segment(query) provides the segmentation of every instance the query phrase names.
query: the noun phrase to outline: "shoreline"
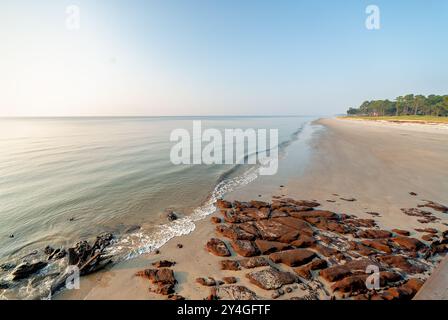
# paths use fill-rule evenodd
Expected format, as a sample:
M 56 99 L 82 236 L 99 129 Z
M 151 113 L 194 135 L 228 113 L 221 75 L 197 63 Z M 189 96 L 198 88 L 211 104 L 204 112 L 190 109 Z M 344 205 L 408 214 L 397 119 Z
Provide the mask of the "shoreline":
M 379 217 L 374 217 L 380 228 L 389 229 L 397 228 L 409 230 L 411 237 L 421 238 L 422 234 L 413 229 L 436 227 L 441 232 L 446 230 L 448 226 L 438 223 L 421 224 L 415 219 L 402 214 L 400 208 L 417 207 L 423 198 L 447 204 L 443 197 L 448 188 L 443 175 L 444 167 L 429 170 L 421 162 L 413 172 L 414 175 L 424 170 L 426 178 L 417 176 L 419 184 L 408 184 L 412 177 L 401 175 L 403 168 L 394 166 L 393 162 L 401 160 L 399 149 L 397 159 L 389 156 L 386 151 L 393 150 L 399 142 L 391 140 L 391 130 L 387 127 L 366 126 L 356 123 L 349 126 L 345 121 L 337 119 L 324 119 L 317 122 L 327 128 L 312 141 L 313 159 L 302 176 L 285 180 L 284 187 L 273 188 L 269 195 L 255 196 L 256 190 L 243 192 L 237 191 L 226 196 L 225 200 L 250 200 L 273 201 L 272 197 L 284 196 L 299 199 L 316 200 L 323 205 L 319 208 L 340 213 L 354 214 L 359 218 L 364 219 L 373 218 L 368 212 L 381 212 Z M 216 279 L 234 276 L 238 279 L 238 285 L 245 286 L 262 298 L 269 299 L 273 293 L 254 287 L 245 276 L 248 270 L 232 271 L 220 271 L 216 257 L 205 251 L 204 246 L 208 239 L 216 236 L 214 230 L 215 226 L 207 218 L 196 223 L 196 229 L 190 234 L 172 239 L 160 249 L 160 254 L 145 254 L 137 258 L 117 264 L 109 269 L 81 278 L 81 289 L 76 291 L 65 291 L 55 297 L 59 299 L 165 299 L 165 296 L 149 292 L 147 280 L 136 278 L 134 273 L 151 267 L 151 263 L 161 260 L 173 260 L 177 263 L 172 268 L 177 280 L 176 293 L 189 299 L 203 299 L 209 295 L 208 288 L 196 283 L 196 277 L 212 277 Z M 423 132 L 407 128 L 398 131 L 393 128 L 395 140 L 408 139 L 411 131 L 425 141 L 430 137 L 436 140 L 435 147 L 440 148 L 439 132 Z M 377 185 L 370 183 L 373 177 L 379 178 L 377 170 L 390 170 L 387 181 Z M 362 158 L 354 162 L 354 170 L 346 170 L 346 156 Z M 374 140 L 382 140 L 363 150 L 358 150 L 363 144 L 363 139 L 372 139 L 372 134 Z M 367 170 L 359 170 L 358 162 L 367 161 Z M 443 152 L 432 156 L 443 158 L 447 151 L 442 145 Z M 447 223 L 447 217 L 436 213 L 443 223 Z M 362 138 L 352 132 L 359 132 L 360 128 L 364 130 Z M 424 153 L 416 150 L 418 156 L 426 158 Z M 349 199 L 351 196 L 357 201 L 346 201 L 339 198 Z M 218 212 L 208 217 L 222 217 Z M 419 196 L 411 196 L 408 192 L 416 192 Z M 292 294 L 286 294 L 280 298 L 290 298 Z M 442 172 L 441 179 L 433 179 Z M 411 141 L 422 146 L 421 141 Z M 343 146 L 334 146 L 336 141 Z M 389 140 L 389 146 L 383 144 Z M 397 193 L 397 184 L 401 189 Z M 182 248 L 178 248 L 178 243 L 182 244 Z M 429 189 L 425 185 L 432 185 Z

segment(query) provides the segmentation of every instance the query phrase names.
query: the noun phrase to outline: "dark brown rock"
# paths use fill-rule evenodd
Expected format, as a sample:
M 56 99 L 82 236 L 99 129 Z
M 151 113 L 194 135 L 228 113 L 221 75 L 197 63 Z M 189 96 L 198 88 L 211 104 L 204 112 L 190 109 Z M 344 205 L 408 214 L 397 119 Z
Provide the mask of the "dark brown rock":
M 231 255 L 231 254 L 225 243 L 223 241 L 216 238 L 213 238 L 208 241 L 206 245 L 206 249 L 211 253 L 218 256 L 226 257 Z
M 326 257 L 330 257 L 334 256 L 339 253 L 341 252 L 336 249 L 332 248 L 319 244 L 315 244 L 312 248 L 318 252 L 320 254 Z
M 392 229 L 392 233 L 393 232 L 400 235 L 405 236 L 409 236 L 410 234 L 410 232 L 406 230 L 394 229 Z
M 262 254 L 268 254 L 280 251 L 291 248 L 290 245 L 285 243 L 273 241 L 261 240 L 259 240 L 259 239 L 254 242 Z
M 240 256 L 247 257 L 251 257 L 256 256 L 260 254 L 260 252 L 257 247 L 253 242 L 245 240 L 236 240 L 231 243 L 232 247 Z
M 438 230 L 433 228 L 416 228 L 415 231 L 424 233 L 428 233 L 437 234 L 438 232 Z
M 290 243 L 291 245 L 296 247 L 299 248 L 307 248 L 312 246 L 315 245 L 316 241 L 316 240 L 314 237 L 306 235 L 307 234 L 303 234 L 299 236 L 298 239 Z
M 229 270 L 236 271 L 241 269 L 240 266 L 239 262 L 235 260 L 223 260 L 220 262 L 221 266 L 221 270 Z
M 163 268 L 170 267 L 176 264 L 174 263 L 176 262 L 172 262 L 167 260 L 162 260 L 152 263 L 152 267 L 153 266 L 157 268 Z
M 318 270 L 322 269 L 327 267 L 327 263 L 325 260 L 321 259 L 316 259 L 303 266 L 294 269 L 295 272 L 301 277 L 309 280 L 312 276 L 311 271 Z
M 389 245 L 387 240 L 383 239 L 379 239 L 377 240 L 363 240 L 362 243 L 364 245 L 375 249 L 386 253 L 392 253 L 392 249 Z
M 223 280 L 226 284 L 233 284 L 237 282 L 237 279 L 234 277 L 224 277 Z
M 216 203 L 217 208 L 221 209 L 225 209 L 232 208 L 232 204 L 228 201 L 220 199 L 218 199 Z
M 342 279 L 350 275 L 351 275 L 351 271 L 345 266 L 341 265 L 337 265 L 321 270 L 319 274 L 322 278 L 330 282 L 334 282 Z
M 414 238 L 413 238 L 401 236 L 399 237 L 392 238 L 392 241 L 397 245 L 402 248 L 413 251 L 416 251 L 425 246 L 422 242 Z
M 362 238 L 373 239 L 379 239 L 390 238 L 392 235 L 392 233 L 388 231 L 384 230 L 370 229 L 366 229 L 368 230 L 361 230 L 357 233 L 358 237 Z
M 350 241 L 349 244 L 350 245 L 349 249 L 356 252 L 361 255 L 366 256 L 376 254 L 376 251 L 361 243 L 353 241 Z
M 221 221 L 221 218 L 217 217 L 211 217 L 211 222 L 215 224 L 217 224 L 221 223 L 222 219 Z
M 275 263 L 282 263 L 292 267 L 299 266 L 307 263 L 311 261 L 316 255 L 314 252 L 306 249 L 293 249 L 275 253 L 269 255 L 269 258 Z
M 385 256 L 379 256 L 378 259 L 383 263 L 389 266 L 389 267 L 398 268 L 406 272 L 411 274 L 424 272 L 426 269 L 425 267 L 413 264 L 406 258 L 402 256 L 396 255 L 389 255 Z
M 448 213 L 448 207 L 444 205 L 431 201 L 427 201 L 426 199 L 426 204 L 420 205 L 417 206 L 420 207 L 428 207 L 433 209 L 434 210 L 444 213 Z
M 248 232 L 235 225 L 228 226 L 221 224 L 216 226 L 216 231 L 226 237 L 233 240 L 253 240 L 255 239 L 255 235 Z

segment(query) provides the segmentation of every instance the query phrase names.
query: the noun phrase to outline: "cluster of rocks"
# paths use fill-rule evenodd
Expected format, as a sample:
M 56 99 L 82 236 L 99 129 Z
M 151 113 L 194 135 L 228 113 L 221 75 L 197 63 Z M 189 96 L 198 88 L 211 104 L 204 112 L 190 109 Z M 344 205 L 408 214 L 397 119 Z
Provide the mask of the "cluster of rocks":
M 390 230 L 381 230 L 373 219 L 362 219 L 355 216 L 317 209 L 320 204 L 314 201 L 295 200 L 288 198 L 275 198 L 272 203 L 257 201 L 243 202 L 218 200 L 217 206 L 223 218 L 213 217 L 212 222 L 216 224 L 216 234 L 222 238 L 212 238 L 205 245 L 206 250 L 219 257 L 227 257 L 219 261 L 222 270 L 240 270 L 258 268 L 245 274 L 250 283 L 261 289 L 273 291 L 272 298 L 277 298 L 293 291 L 297 283 L 309 290 L 305 296 L 294 298 L 301 299 L 334 298 L 373 299 L 409 299 L 414 296 L 431 270 L 437 262 L 448 250 L 448 232 L 443 232 L 439 238 L 437 230 L 428 228 L 419 230 L 432 236 L 423 238 L 428 244 L 410 236 L 410 231 L 396 229 Z M 228 290 L 236 290 L 241 293 L 235 295 L 253 299 L 257 298 L 250 289 L 241 286 L 237 289 L 225 289 L 216 280 L 209 278 L 201 278 L 197 281 L 206 286 L 214 287 L 208 298 L 216 299 L 229 297 Z M 378 276 L 380 287 L 370 291 L 367 285 L 370 276 L 369 269 L 379 270 Z M 432 213 L 428 214 L 420 209 L 415 208 L 402 211 L 433 221 L 437 219 Z M 429 201 L 425 206 L 443 208 Z M 242 258 L 230 259 L 234 252 Z
M 111 257 L 105 253 L 106 248 L 112 243 L 114 236 L 108 232 L 97 237 L 91 245 L 88 241 L 81 241 L 75 244 L 75 246 L 67 249 L 61 248 L 54 248 L 50 246 L 45 247 L 42 251 L 36 250 L 22 258 L 23 261 L 17 265 L 12 263 L 1 264 L 0 269 L 5 272 L 9 272 L 12 283 L 1 281 L 1 289 L 7 289 L 16 286 L 19 281 L 27 279 L 39 273 L 51 263 L 58 263 L 60 271 L 49 273 L 39 275 L 30 282 L 38 286 L 39 281 L 48 278 L 56 278 L 51 288 L 52 293 L 58 290 L 64 285 L 69 274 L 63 270 L 68 266 L 77 266 L 81 276 L 95 272 L 103 268 L 112 261 Z
M 175 265 L 175 262 L 164 260 L 155 262 L 152 265 L 156 268 L 151 268 L 140 271 L 136 273 L 136 276 L 142 277 L 149 280 L 150 284 L 149 290 L 154 293 L 167 296 L 171 300 L 185 300 L 182 296 L 175 294 L 175 286 L 177 283 L 173 270 L 169 268 Z

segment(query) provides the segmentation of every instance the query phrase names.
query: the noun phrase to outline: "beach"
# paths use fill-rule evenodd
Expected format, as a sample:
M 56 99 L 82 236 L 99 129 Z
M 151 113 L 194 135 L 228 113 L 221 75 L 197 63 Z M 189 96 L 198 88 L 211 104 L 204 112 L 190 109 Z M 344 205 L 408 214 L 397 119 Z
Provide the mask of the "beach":
M 421 239 L 426 233 L 414 229 L 435 229 L 439 238 L 447 230 L 448 214 L 426 208 L 435 219 L 421 224 L 419 217 L 406 215 L 401 208 L 418 208 L 426 200 L 447 205 L 448 183 L 447 175 L 448 169 L 448 130 L 442 126 L 408 125 L 364 122 L 336 119 L 322 119 L 313 124 L 318 128 L 307 146 L 292 144 L 285 158 L 281 160 L 280 165 L 288 168 L 288 172 L 275 178 L 261 177 L 250 184 L 227 194 L 224 199 L 231 202 L 255 200 L 269 202 L 285 199 L 307 200 L 319 203 L 318 209 L 348 215 L 355 215 L 358 223 L 373 219 L 378 230 L 391 230 L 396 229 L 409 231 L 409 237 L 418 239 L 428 246 L 431 241 Z M 201 299 L 213 297 L 210 287 L 198 283 L 197 278 L 211 277 L 218 281 L 226 277 L 235 277 L 238 285 L 249 289 L 251 293 L 262 299 L 272 299 L 275 291 L 264 289 L 250 281 L 246 274 L 255 270 L 264 270 L 266 265 L 250 270 L 243 268 L 236 271 L 220 269 L 220 260 L 239 258 L 227 239 L 215 231 L 216 224 L 210 222 L 211 217 L 223 218 L 222 212 L 217 212 L 195 223 L 195 230 L 187 235 L 173 238 L 160 248 L 160 252 L 144 254 L 132 259 L 118 263 L 104 270 L 81 278 L 80 290 L 64 290 L 53 298 L 60 299 L 166 299 L 166 295 L 149 292 L 150 283 L 147 279 L 134 275 L 141 270 L 153 268 L 152 263 L 167 260 L 176 264 L 168 269 L 173 271 L 177 283 L 174 288 L 176 294 L 188 299 Z M 280 299 L 301 298 L 313 298 L 328 299 L 336 297 L 331 291 L 331 285 L 319 279 L 307 282 L 302 279 L 298 284 L 292 284 L 278 294 Z M 229 258 L 217 257 L 206 250 L 205 245 L 212 238 L 219 238 L 225 241 L 231 253 Z M 309 158 L 304 167 L 294 167 L 295 148 L 309 148 Z M 441 258 L 437 256 L 432 262 L 427 264 L 425 271 L 411 277 L 423 282 L 429 277 Z M 213 287 L 215 296 L 217 289 L 224 298 L 241 297 L 241 292 L 236 293 Z M 294 273 L 290 266 L 280 263 L 275 265 L 281 272 Z M 337 299 L 346 296 L 338 294 Z

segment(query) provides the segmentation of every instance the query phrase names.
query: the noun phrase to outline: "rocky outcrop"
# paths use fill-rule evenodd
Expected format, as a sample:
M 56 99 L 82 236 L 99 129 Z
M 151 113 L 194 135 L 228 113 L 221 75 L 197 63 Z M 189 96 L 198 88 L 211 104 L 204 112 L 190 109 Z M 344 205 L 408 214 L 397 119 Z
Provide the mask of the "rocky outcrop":
M 165 295 L 174 294 L 174 287 L 177 282 L 174 276 L 174 272 L 170 269 L 163 268 L 161 269 L 147 269 L 136 273 L 136 276 L 143 277 L 149 279 L 154 286 L 155 287 L 150 287 L 150 290 L 155 293 Z

